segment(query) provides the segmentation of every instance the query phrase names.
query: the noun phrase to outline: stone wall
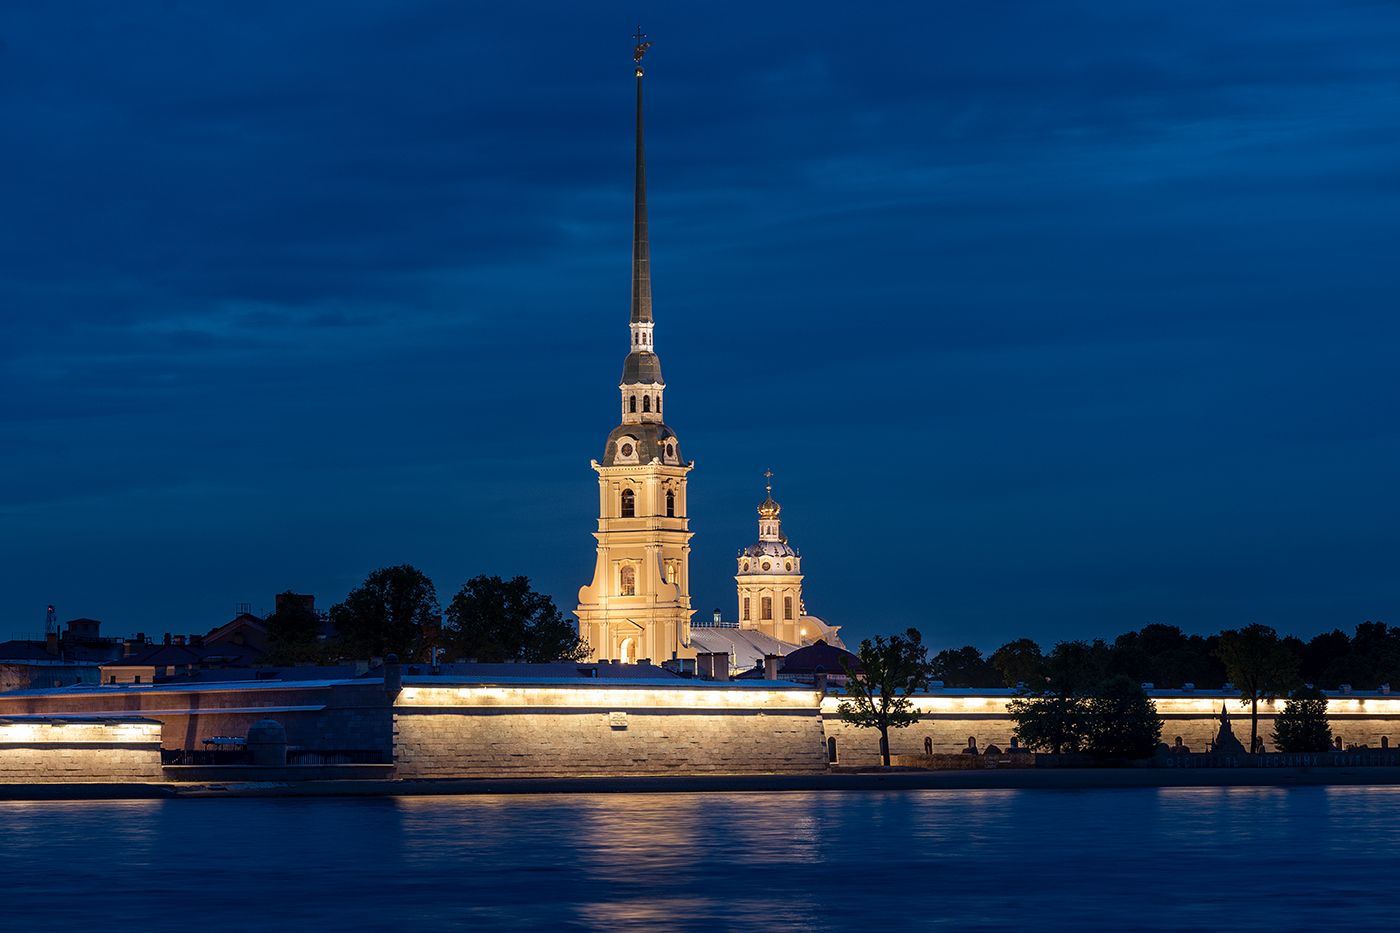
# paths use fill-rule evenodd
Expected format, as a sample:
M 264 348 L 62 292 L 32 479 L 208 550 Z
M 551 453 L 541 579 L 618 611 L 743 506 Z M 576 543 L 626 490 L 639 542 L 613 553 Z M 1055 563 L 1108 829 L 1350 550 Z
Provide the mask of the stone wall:
M 405 687 L 394 709 L 396 772 L 400 778 L 771 773 L 810 773 L 825 770 L 824 740 L 816 693 L 810 689 L 754 688 L 692 681 L 679 685 L 576 686 L 544 685 Z
M 116 783 L 159 782 L 164 780 L 160 755 L 160 724 L 156 721 L 131 717 L 102 720 L 76 721 L 42 717 L 0 718 L 0 783 Z
M 0 694 L 0 717 L 16 715 L 143 716 L 161 723 L 161 745 L 168 749 L 201 749 L 204 739 L 219 736 L 244 737 L 252 723 L 264 718 L 274 718 L 285 726 L 289 744 L 301 748 L 336 750 L 378 750 L 387 758 L 392 752 L 392 720 L 389 702 L 380 680 L 357 681 L 271 682 L 242 682 L 193 686 L 96 686 L 89 690 L 27 691 L 10 695 Z
M 1012 695 L 1010 691 L 948 691 L 914 699 L 921 718 L 915 725 L 890 731 L 891 755 L 923 755 L 925 737 L 932 738 L 934 754 L 954 754 L 967 746 L 968 738 L 975 736 L 979 750 L 993 744 L 1004 750 L 1009 746 L 1014 725 L 1005 708 Z M 1203 690 L 1188 695 L 1173 690 L 1170 694 L 1152 696 L 1163 722 L 1162 740 L 1170 745 L 1180 735 L 1184 744 L 1197 752 L 1207 751 L 1207 743 L 1217 734 L 1222 703 L 1228 709 L 1234 734 L 1247 746 L 1250 732 L 1249 711 L 1234 694 Z M 1343 743 L 1379 747 L 1382 736 L 1388 738 L 1391 748 L 1400 745 L 1400 695 L 1329 695 L 1328 713 L 1334 735 L 1342 737 Z M 879 763 L 879 736 L 877 730 L 856 728 L 840 720 L 837 709 L 841 698 L 830 695 L 823 700 L 822 716 L 825 735 L 836 740 L 839 766 L 865 766 Z M 1259 733 L 1271 752 L 1275 715 L 1283 710 L 1284 700 L 1259 703 Z

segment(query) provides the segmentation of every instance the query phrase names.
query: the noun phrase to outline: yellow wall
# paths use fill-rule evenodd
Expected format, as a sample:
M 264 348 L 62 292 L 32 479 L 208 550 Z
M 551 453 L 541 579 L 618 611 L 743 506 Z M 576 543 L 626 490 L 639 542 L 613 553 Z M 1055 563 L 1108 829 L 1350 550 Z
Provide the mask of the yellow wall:
M 0 721 L 0 783 L 148 782 L 164 780 L 160 756 L 160 723 L 154 721 L 109 723 L 9 722 Z
M 685 687 L 575 687 L 535 686 L 406 687 L 395 705 L 396 773 L 400 778 L 728 773 L 809 773 L 824 770 L 823 738 L 815 691 L 732 688 L 698 684 Z

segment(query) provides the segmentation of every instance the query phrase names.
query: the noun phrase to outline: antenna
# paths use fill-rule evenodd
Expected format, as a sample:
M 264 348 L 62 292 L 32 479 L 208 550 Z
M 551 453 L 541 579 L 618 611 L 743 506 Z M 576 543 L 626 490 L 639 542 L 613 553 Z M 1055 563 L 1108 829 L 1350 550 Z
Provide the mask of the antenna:
M 58 625 L 56 617 L 56 609 L 52 603 L 47 606 L 45 631 L 46 635 L 51 635 L 58 634 Z

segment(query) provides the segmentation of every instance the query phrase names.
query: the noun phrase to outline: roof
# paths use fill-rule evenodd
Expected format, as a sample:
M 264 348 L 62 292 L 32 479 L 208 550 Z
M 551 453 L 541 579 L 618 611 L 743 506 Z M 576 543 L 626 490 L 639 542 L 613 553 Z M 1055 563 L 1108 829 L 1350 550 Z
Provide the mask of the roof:
M 109 660 L 120 654 L 120 644 L 97 645 L 60 641 L 58 654 L 50 653 L 44 641 L 13 640 L 0 643 L 0 662 L 18 663 L 59 661 L 66 662 L 100 662 Z
M 849 668 L 857 672 L 861 670 L 859 659 L 855 654 L 833 646 L 820 639 L 810 645 L 796 650 L 785 656 L 780 672 L 790 674 L 843 673 Z
M 664 385 L 659 358 L 656 353 L 648 350 L 632 350 L 625 359 L 621 381 L 621 385 Z
M 665 668 L 649 663 L 625 664 L 602 662 L 506 663 L 488 663 L 462 662 L 441 664 L 438 668 L 440 673 L 432 675 L 430 666 L 425 664 L 404 664 L 403 673 L 406 680 L 411 677 L 417 682 L 436 681 L 446 678 L 573 679 L 638 679 L 667 680 L 678 676 Z
M 727 627 L 721 628 L 691 626 L 691 645 L 701 652 L 725 652 L 729 654 L 731 669 L 752 667 L 761 663 L 766 655 L 784 655 L 795 650 L 798 646 L 782 641 L 757 630 Z
M 244 645 L 227 642 L 219 642 L 200 646 L 167 644 L 154 645 L 126 657 L 118 658 L 105 663 L 103 667 L 146 667 L 189 666 L 219 662 L 229 665 L 246 666 L 257 660 L 261 653 Z
M 741 555 L 747 557 L 758 557 L 762 556 L 779 557 L 788 557 L 797 556 L 797 552 L 785 541 L 761 541 L 745 548 L 741 551 Z M 774 572 L 785 572 L 780 568 L 773 568 Z
M 665 447 L 668 442 L 674 445 L 674 458 L 669 462 L 678 463 L 683 462 L 677 438 L 672 430 L 663 423 L 648 422 L 620 425 L 609 433 L 602 462 L 604 466 L 616 465 L 619 455 L 619 450 L 623 438 L 629 438 L 636 448 L 637 462 L 644 464 L 654 459 L 666 463 Z

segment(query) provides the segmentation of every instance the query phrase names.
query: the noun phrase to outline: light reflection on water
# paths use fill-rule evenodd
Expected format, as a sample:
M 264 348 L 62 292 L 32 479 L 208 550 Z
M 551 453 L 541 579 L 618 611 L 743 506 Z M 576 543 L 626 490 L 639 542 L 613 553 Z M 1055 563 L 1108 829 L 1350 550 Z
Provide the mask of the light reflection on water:
M 76 926 L 155 931 L 311 928 L 344 930 L 481 928 L 615 930 L 809 930 L 817 927 L 1100 930 L 1291 929 L 1381 926 L 1394 915 L 1388 842 L 1400 828 L 1400 788 L 1161 789 L 1157 790 L 848 792 L 361 799 L 0 803 L 0 883 L 9 930 Z

